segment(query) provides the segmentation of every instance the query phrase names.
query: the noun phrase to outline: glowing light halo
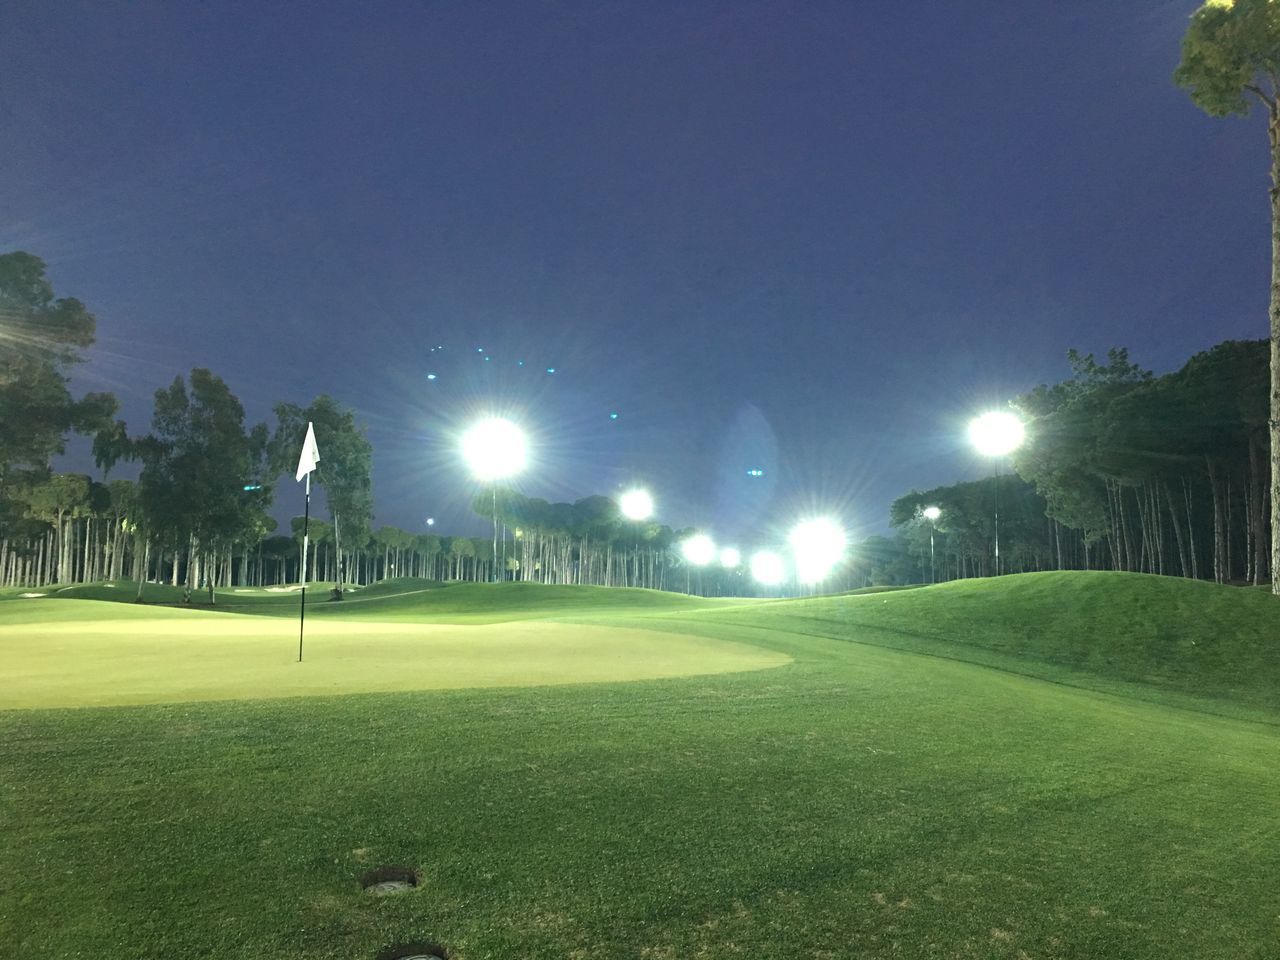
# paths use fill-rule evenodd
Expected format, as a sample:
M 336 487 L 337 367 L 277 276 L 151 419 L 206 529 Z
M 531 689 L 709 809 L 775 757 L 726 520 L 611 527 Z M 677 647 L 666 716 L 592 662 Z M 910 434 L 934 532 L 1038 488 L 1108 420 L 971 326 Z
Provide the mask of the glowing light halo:
M 760 550 L 753 554 L 750 559 L 749 566 L 752 578 L 758 583 L 765 586 L 776 586 L 782 584 L 786 578 L 786 566 L 782 557 L 774 551 L 768 550 Z
M 654 503 L 652 497 L 645 489 L 633 489 L 627 491 L 620 496 L 618 503 L 620 511 L 626 519 L 634 521 L 641 521 L 649 519 L 654 513 Z
M 938 520 L 941 514 L 941 509 L 936 506 L 930 506 L 922 509 L 922 515 L 929 521 L 934 522 Z
M 1025 427 L 1021 420 L 1014 414 L 1004 411 L 991 411 L 972 420 L 968 427 L 968 439 L 981 455 L 992 457 L 1000 457 L 1012 452 L 1022 445 L 1025 439 Z
M 710 537 L 704 534 L 696 534 L 682 541 L 680 546 L 682 555 L 686 561 L 695 566 L 704 566 L 712 562 L 716 555 L 716 546 Z
M 846 534 L 839 524 L 828 518 L 817 518 L 798 523 L 792 530 L 788 540 L 794 557 L 797 577 L 800 582 L 809 584 L 822 582 L 843 558 L 846 544 Z
M 719 551 L 719 561 L 723 567 L 731 569 L 737 568 L 741 563 L 741 554 L 738 549 L 731 547 L 725 547 Z
M 523 432 L 514 422 L 502 417 L 489 417 L 477 423 L 466 431 L 461 438 L 461 449 L 463 457 L 475 478 L 483 482 L 495 481 L 520 473 L 527 466 L 527 442 Z

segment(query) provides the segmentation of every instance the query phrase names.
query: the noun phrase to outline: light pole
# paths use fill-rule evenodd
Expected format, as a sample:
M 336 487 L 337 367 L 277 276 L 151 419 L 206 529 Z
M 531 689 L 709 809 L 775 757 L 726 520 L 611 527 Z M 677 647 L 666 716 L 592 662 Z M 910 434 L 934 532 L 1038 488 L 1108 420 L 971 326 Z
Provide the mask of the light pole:
M 1025 440 L 1025 428 L 1021 420 L 1013 414 L 1005 411 L 994 411 L 979 416 L 969 423 L 968 433 L 970 441 L 979 453 L 992 458 L 994 470 L 994 554 L 995 576 L 1001 575 L 999 528 L 999 502 L 1000 458 L 1016 450 Z
M 640 560 L 638 546 L 639 524 L 652 516 L 654 509 L 653 499 L 649 493 L 642 489 L 633 489 L 624 493 L 619 499 L 619 508 L 623 516 L 633 523 L 634 544 L 635 586 L 640 584 Z
M 525 468 L 527 460 L 526 440 L 523 431 L 515 424 L 504 418 L 495 417 L 481 421 L 472 427 L 463 435 L 461 443 L 462 454 L 474 477 L 480 482 L 492 484 L 493 555 L 493 579 L 500 579 L 498 567 L 498 532 L 496 491 L 498 481 L 518 474 Z
M 929 522 L 930 540 L 930 584 L 936 583 L 935 561 L 934 538 L 934 524 L 941 514 L 941 510 L 936 506 L 930 506 L 922 509 L 922 516 Z

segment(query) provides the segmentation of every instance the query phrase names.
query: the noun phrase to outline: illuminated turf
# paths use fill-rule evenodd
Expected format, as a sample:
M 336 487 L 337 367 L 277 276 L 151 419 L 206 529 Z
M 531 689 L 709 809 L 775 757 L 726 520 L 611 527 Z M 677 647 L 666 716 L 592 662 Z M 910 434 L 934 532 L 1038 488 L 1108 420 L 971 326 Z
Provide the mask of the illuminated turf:
M 568 626 L 736 652 L 766 651 L 784 666 L 664 679 L 298 697 L 97 708 L 0 711 L 0 945 L 16 956 L 186 956 L 373 960 L 388 944 L 431 939 L 460 960 L 829 958 L 1078 958 L 1270 960 L 1280 939 L 1280 827 L 1273 811 L 1280 791 L 1280 664 L 1274 640 L 1280 602 L 1263 592 L 1124 574 L 1042 574 L 878 594 L 748 604 L 700 601 L 649 592 L 503 585 L 380 585 L 365 601 L 316 605 L 315 666 L 343 646 L 330 631 L 385 631 L 366 653 L 385 658 L 429 619 L 460 639 L 529 630 L 528 642 L 563 660 L 552 639 Z M 147 653 L 170 643 L 214 672 L 227 668 L 210 650 L 286 647 L 268 673 L 311 668 L 291 663 L 294 600 L 262 594 L 223 614 L 46 599 L 0 602 L 0 621 L 49 647 L 104 619 L 139 646 L 68 680 L 109 698 L 121 671 L 172 677 L 172 700 L 190 679 Z M 413 893 L 374 900 L 360 892 L 359 876 L 377 864 L 409 864 L 423 874 Z M 454 652 L 479 661 L 488 641 L 456 641 Z M 207 623 L 211 636 L 175 639 L 174 627 Z M 337 683 L 362 668 L 344 660 Z M 217 638 L 253 630 L 256 641 Z
M 297 663 L 298 633 L 295 622 L 282 618 L 206 614 L 192 611 L 162 611 L 155 619 L 138 617 L 136 608 L 69 600 L 57 606 L 72 622 L 0 624 L 0 657 L 5 663 L 0 708 L 19 708 L 130 704 L 500 686 L 522 686 L 666 678 L 778 667 L 791 658 L 741 643 L 626 627 L 516 620 L 495 624 L 460 625 L 383 622 L 315 617 L 307 627 L 303 663 Z

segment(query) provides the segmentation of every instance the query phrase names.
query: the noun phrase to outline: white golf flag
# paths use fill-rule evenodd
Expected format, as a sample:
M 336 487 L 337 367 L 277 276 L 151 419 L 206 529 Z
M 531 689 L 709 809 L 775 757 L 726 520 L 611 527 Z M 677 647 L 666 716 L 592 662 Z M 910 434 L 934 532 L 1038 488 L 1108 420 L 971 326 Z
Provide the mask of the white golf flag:
M 309 421 L 303 447 L 298 465 L 295 479 L 299 482 L 307 475 L 315 469 L 320 459 L 312 423 Z

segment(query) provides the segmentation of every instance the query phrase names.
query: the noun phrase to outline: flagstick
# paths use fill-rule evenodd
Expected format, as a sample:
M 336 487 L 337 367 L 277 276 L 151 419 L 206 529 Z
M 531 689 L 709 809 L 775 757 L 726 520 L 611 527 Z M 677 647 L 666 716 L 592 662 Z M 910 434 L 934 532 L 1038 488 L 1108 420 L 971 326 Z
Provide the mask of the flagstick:
M 304 537 L 301 569 L 300 573 L 301 591 L 299 650 L 298 662 L 303 662 L 303 631 L 305 619 L 306 568 L 308 547 L 310 490 L 310 471 L 306 475 L 306 496 L 304 512 Z

